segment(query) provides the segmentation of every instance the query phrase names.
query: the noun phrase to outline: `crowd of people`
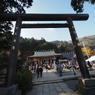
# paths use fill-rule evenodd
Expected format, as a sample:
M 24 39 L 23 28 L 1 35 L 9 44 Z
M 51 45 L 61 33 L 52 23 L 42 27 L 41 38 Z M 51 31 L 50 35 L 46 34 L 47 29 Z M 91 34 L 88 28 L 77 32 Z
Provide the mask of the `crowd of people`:
M 72 62 L 65 63 L 61 63 L 61 62 L 57 65 L 56 66 L 57 73 L 58 71 L 61 77 L 62 75 L 62 70 L 67 69 L 71 69 L 69 70 L 73 71 L 74 75 L 76 75 L 75 69 L 79 69 L 79 65 Z
M 29 66 L 29 70 L 30 70 L 34 71 L 37 75 L 37 79 L 40 75 L 41 78 L 42 76 L 43 69 L 42 66 L 35 65 L 33 66 Z
M 77 62 L 75 63 L 71 61 L 70 61 L 67 63 L 58 62 L 60 63 L 56 65 L 55 63 L 54 69 L 56 69 L 60 76 L 62 76 L 62 73 L 64 69 L 69 69 L 74 73 L 72 74 L 76 75 L 76 69 L 79 69 L 79 66 Z M 37 79 L 38 77 L 42 77 L 43 69 L 43 67 L 41 66 L 35 66 L 37 65 L 33 66 L 31 67 L 33 68 L 29 67 L 29 69 L 34 71 L 37 75 Z M 51 69 L 50 68 L 49 64 L 46 64 L 45 66 L 46 72 L 49 72 L 47 71 Z M 88 60 L 87 63 L 88 67 L 92 69 L 92 65 Z M 56 67 L 57 68 L 55 68 L 55 67 Z
M 34 71 L 37 75 L 37 79 L 38 77 L 42 77 L 43 69 L 43 67 L 41 66 L 36 65 L 32 66 L 29 66 L 29 70 L 30 70 Z M 49 69 L 50 71 L 50 66 L 46 64 L 45 67 L 47 73 Z
M 76 74 L 75 71 L 75 65 L 73 63 L 69 62 L 68 64 L 64 63 L 64 64 L 60 62 L 57 66 L 55 63 L 54 69 L 58 70 L 56 71 L 59 72 L 60 76 L 62 76 L 62 72 L 64 68 L 70 69 L 74 72 L 74 76 Z M 32 66 L 29 66 L 29 70 L 30 70 L 34 71 L 37 75 L 37 79 L 38 77 L 42 77 L 43 69 L 43 67 L 41 66 L 36 65 Z M 50 67 L 49 64 L 45 64 L 45 68 L 47 73 L 48 71 L 49 69 L 50 71 Z M 53 67 L 52 66 L 52 68 L 53 68 Z M 78 68 L 78 67 L 77 66 L 77 68 Z

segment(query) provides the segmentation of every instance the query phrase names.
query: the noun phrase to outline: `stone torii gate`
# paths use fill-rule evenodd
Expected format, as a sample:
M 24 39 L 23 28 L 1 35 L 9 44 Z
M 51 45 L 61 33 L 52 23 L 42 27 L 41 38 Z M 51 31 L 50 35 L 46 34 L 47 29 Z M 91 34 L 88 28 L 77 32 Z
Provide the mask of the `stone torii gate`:
M 74 48 L 76 54 L 80 69 L 82 77 L 85 78 L 90 78 L 90 76 L 87 68 L 86 63 L 83 56 L 80 46 L 78 44 L 78 39 L 75 28 L 73 22 L 74 21 L 80 21 L 87 20 L 89 16 L 88 14 L 0 14 L 0 21 L 16 21 L 16 23 L 15 27 L 13 40 L 11 52 L 8 66 L 7 73 L 5 81 L 5 87 L 6 87 L 10 86 L 14 84 L 16 69 L 17 57 L 17 53 L 19 45 L 20 34 L 21 28 L 69 28 L 70 33 L 72 40 Z M 68 22 L 64 24 L 62 23 L 46 24 L 22 24 L 22 21 L 66 21 Z

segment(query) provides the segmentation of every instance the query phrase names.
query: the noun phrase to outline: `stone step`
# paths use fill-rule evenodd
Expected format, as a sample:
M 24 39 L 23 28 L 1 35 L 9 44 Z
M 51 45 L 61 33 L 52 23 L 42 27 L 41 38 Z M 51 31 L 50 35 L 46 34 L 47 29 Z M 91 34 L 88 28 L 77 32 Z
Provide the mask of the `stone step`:
M 44 84 L 57 83 L 63 82 L 63 80 L 50 80 L 48 81 L 37 81 L 33 82 L 33 85 L 39 85 Z

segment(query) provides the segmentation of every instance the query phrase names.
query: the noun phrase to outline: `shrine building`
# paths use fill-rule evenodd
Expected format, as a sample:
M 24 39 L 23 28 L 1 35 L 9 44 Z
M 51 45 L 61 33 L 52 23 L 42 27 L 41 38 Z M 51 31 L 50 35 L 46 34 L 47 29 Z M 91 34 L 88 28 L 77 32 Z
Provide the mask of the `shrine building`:
M 50 51 L 37 51 L 33 54 L 35 55 L 29 56 L 28 55 L 27 60 L 30 61 L 37 63 L 39 67 L 41 64 L 42 63 L 48 61 L 51 68 L 53 63 L 56 59 L 57 58 L 63 57 L 62 56 L 62 54 L 56 53 L 52 50 Z

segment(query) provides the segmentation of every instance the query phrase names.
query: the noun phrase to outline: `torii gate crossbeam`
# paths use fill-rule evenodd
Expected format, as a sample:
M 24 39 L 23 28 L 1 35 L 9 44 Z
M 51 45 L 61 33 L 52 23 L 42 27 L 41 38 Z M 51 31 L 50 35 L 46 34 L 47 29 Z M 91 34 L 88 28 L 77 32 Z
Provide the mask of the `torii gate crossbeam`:
M 21 28 L 68 28 L 70 26 L 67 24 L 60 23 L 54 24 L 49 24 L 43 23 L 45 24 L 22 24 Z
M 65 21 L 69 18 L 67 17 L 71 17 L 73 21 L 78 21 L 87 20 L 89 16 L 88 14 L 5 14 L 7 13 L 3 14 L 0 13 L 0 21 L 16 21 L 19 16 L 22 20 L 23 21 Z

